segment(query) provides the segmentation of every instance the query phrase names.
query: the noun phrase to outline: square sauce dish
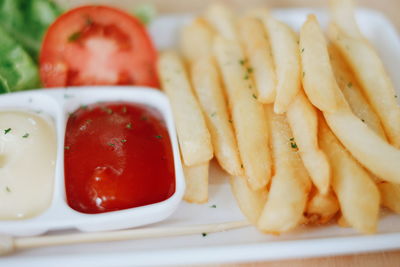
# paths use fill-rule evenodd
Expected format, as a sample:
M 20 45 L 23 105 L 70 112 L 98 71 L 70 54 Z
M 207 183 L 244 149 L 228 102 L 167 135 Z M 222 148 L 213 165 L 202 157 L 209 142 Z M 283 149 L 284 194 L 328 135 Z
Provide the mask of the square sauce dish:
M 0 177 L 0 186 L 5 187 L 2 193 L 5 203 L 4 217 L 0 209 L 0 233 L 21 236 L 39 235 L 51 230 L 68 229 L 72 228 L 87 232 L 124 229 L 158 222 L 166 218 L 176 210 L 184 194 L 184 178 L 172 114 L 168 100 L 164 94 L 157 90 L 144 87 L 121 87 L 103 86 L 28 91 L 0 96 L 0 117 L 1 135 L 0 152 L 4 154 L 2 169 L 8 171 L 4 177 Z M 13 158 L 13 150 L 6 150 L 11 146 L 17 147 L 26 144 L 40 141 L 46 143 L 52 135 L 53 128 L 54 146 L 48 145 L 54 157 L 47 160 L 47 166 L 53 166 L 50 170 L 54 175 L 38 186 L 32 186 L 42 173 L 28 166 L 37 166 L 44 155 L 39 148 L 33 147 L 25 152 L 33 154 L 18 166 L 14 159 L 14 170 L 7 168 L 8 158 Z M 31 187 L 34 194 L 21 205 L 27 210 L 26 214 L 13 210 L 13 193 L 18 198 L 25 199 L 24 190 Z M 29 121 L 32 129 L 17 126 L 7 127 L 7 116 L 17 116 L 21 116 L 21 121 Z M 24 169 L 20 183 L 15 186 L 7 185 L 7 180 L 2 181 L 18 169 Z M 39 121 L 47 126 L 50 137 L 40 138 Z M 43 203 L 36 209 L 36 200 Z

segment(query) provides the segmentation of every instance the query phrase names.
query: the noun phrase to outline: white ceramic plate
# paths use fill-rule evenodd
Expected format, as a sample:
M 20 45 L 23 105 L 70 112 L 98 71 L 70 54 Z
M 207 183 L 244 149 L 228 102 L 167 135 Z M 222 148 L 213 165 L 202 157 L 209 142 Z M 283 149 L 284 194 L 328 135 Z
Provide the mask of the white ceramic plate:
M 83 245 L 46 248 L 21 252 L 12 256 L 0 258 L 0 266 L 112 266 L 197 264 L 212 263 L 286 259 L 298 257 L 311 257 L 396 249 L 400 248 L 400 217 L 392 214 L 382 214 L 377 235 L 371 236 L 361 236 L 352 229 L 339 228 L 335 225 L 319 227 L 301 227 L 294 232 L 280 236 L 262 235 L 255 228 L 251 227 L 220 233 L 210 234 L 204 237 L 202 235 L 108 243 L 87 244 Z M 156 225 L 168 226 L 187 225 L 242 220 L 243 218 L 230 191 L 229 186 L 223 173 L 214 165 L 211 170 L 210 200 L 208 204 L 202 205 L 191 205 L 183 202 L 176 213 L 168 219 Z M 381 14 L 366 10 L 360 10 L 357 15 L 357 19 L 363 31 L 376 47 L 389 71 L 398 91 L 400 90 L 400 75 L 396 75 L 400 66 L 400 41 L 395 29 Z M 188 16 L 178 15 L 158 18 L 151 26 L 151 32 L 157 46 L 161 49 L 175 45 L 178 35 L 178 28 L 188 20 Z M 300 9 L 274 10 L 275 15 L 298 30 L 308 14 L 312 12 L 317 14 L 321 22 L 325 26 L 328 19 L 327 14 L 323 10 Z M 209 207 L 216 204 L 216 208 Z

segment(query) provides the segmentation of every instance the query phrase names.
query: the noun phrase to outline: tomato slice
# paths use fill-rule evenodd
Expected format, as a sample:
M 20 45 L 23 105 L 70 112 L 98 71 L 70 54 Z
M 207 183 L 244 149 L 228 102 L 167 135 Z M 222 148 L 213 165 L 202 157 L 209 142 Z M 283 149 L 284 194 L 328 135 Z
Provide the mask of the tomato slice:
M 40 76 L 45 87 L 55 87 L 89 85 L 139 85 L 155 87 L 159 87 L 156 68 L 157 53 L 145 28 L 138 19 L 120 10 L 104 6 L 84 6 L 69 11 L 58 18 L 49 28 L 45 36 L 40 55 Z

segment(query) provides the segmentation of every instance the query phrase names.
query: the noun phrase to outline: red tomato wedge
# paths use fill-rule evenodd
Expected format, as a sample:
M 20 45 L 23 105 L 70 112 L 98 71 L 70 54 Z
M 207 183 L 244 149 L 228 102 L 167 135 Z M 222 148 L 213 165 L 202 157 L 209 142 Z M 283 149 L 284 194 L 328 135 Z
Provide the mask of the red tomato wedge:
M 84 6 L 69 11 L 58 18 L 50 27 L 45 36 L 40 55 L 40 76 L 45 87 L 55 87 L 89 85 L 139 85 L 155 87 L 159 87 L 156 68 L 157 53 L 145 28 L 138 19 L 120 10 L 104 6 Z

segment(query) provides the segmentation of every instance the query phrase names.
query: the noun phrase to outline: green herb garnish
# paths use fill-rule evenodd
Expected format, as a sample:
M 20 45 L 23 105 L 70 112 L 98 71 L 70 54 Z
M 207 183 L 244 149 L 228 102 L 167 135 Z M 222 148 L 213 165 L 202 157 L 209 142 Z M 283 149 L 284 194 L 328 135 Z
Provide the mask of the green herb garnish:
M 4 134 L 7 134 L 13 129 L 9 128 L 4 130 Z
M 69 150 L 70 148 L 70 146 L 65 146 L 64 148 L 65 150 Z
M 132 129 L 132 123 L 128 123 L 126 126 L 127 129 Z
M 5 189 L 5 190 L 10 193 L 11 191 L 11 190 L 7 185 Z
M 81 36 L 81 32 L 77 31 L 79 32 L 75 32 L 71 34 L 68 38 L 68 42 L 74 42 L 78 40 L 78 38 L 79 40 Z
M 202 236 L 205 237 L 207 236 L 207 233 L 202 233 Z
M 218 207 L 214 204 L 215 205 L 211 205 L 210 208 L 216 208 Z
M 29 133 L 25 133 L 22 137 L 23 138 L 28 138 L 29 137 Z
M 252 97 L 255 99 L 257 99 L 257 96 L 254 94 L 252 94 Z
M 158 139 L 162 139 L 162 135 L 156 135 L 155 137 Z
M 352 88 L 353 84 L 350 82 L 346 85 L 350 88 Z
M 218 113 L 215 112 L 211 113 L 211 117 L 215 117 L 217 114 Z

